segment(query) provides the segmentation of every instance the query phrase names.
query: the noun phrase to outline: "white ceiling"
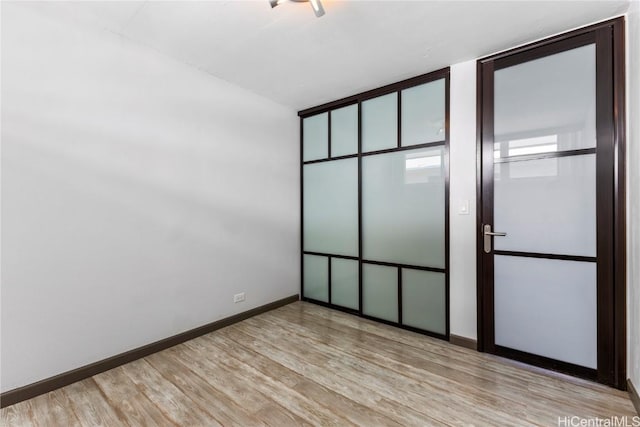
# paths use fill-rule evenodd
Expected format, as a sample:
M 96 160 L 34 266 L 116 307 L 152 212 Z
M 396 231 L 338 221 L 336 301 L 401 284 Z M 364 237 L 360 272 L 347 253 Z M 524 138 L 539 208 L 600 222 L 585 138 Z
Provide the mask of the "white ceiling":
M 316 19 L 309 4 L 288 2 L 271 10 L 267 0 L 225 1 L 61 2 L 37 5 L 86 23 L 106 29 L 192 65 L 215 76 L 298 110 L 330 101 L 467 60 L 472 59 L 572 28 L 624 13 L 629 5 L 628 0 L 564 1 L 351 1 L 323 0 L 326 16 Z

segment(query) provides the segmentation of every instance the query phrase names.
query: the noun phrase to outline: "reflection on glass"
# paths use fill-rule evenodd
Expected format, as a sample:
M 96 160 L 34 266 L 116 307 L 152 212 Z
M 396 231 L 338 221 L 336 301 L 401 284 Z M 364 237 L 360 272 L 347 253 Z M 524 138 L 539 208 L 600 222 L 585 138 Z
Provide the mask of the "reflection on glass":
M 596 86 L 595 45 L 591 44 L 498 70 L 494 74 L 494 99 L 495 103 L 494 130 L 496 142 L 508 142 L 534 140 L 548 136 L 556 139 L 548 145 L 557 144 L 555 151 L 562 151 L 595 147 L 596 143 L 595 109 L 596 101 L 595 90 Z M 501 148 L 502 156 L 506 156 L 508 151 Z M 545 145 L 536 141 L 533 145 Z M 526 154 L 521 149 L 520 154 Z
M 443 172 L 442 161 L 442 154 L 441 150 L 437 149 L 435 150 L 429 150 L 405 154 L 405 183 L 409 184 L 429 182 L 430 178 L 439 180 L 442 176 Z
M 361 103 L 362 113 L 362 148 L 363 152 L 373 151 L 397 147 L 397 129 L 398 123 L 397 92 L 386 95 L 370 99 Z
M 397 268 L 377 265 L 363 264 L 363 313 L 377 318 L 391 321 L 398 322 L 398 298 L 397 281 L 398 277 Z
M 530 178 L 554 177 L 558 175 L 558 158 L 548 158 L 546 162 L 532 163 L 528 163 L 527 161 L 517 162 L 518 164 L 512 163 L 511 166 L 502 166 L 495 169 L 496 171 L 497 179 L 501 179 L 499 172 L 504 171 L 508 174 L 507 179 Z
M 340 306 L 354 309 L 358 309 L 359 285 L 359 261 L 335 258 L 331 258 L 331 281 L 332 303 Z
M 508 233 L 506 237 L 494 238 L 495 249 L 517 251 L 571 255 L 596 256 L 596 160 L 594 154 L 555 158 L 501 163 L 494 164 L 494 229 Z
M 441 141 L 445 141 L 445 80 L 441 79 L 436 81 L 412 87 L 401 92 L 401 131 L 402 146 L 407 146 L 431 142 Z
M 356 158 L 345 159 L 304 165 L 303 170 L 303 237 L 304 251 L 353 256 L 358 256 L 358 166 Z
M 443 167 L 444 147 L 429 149 L 421 149 L 368 156 L 362 158 L 362 209 L 363 255 L 364 259 L 412 265 L 444 268 L 445 254 L 445 184 Z
M 328 157 L 328 113 L 322 113 L 320 114 L 303 119 L 303 160 L 306 161 L 319 159 Z
M 518 139 L 520 140 L 504 141 L 494 143 L 494 158 L 526 155 L 530 155 L 554 152 L 558 152 L 558 135 L 547 135 L 541 137 Z
M 328 302 L 328 258 L 323 256 L 309 255 L 303 255 L 303 267 L 304 275 L 303 280 L 304 288 L 304 296 L 308 298 L 314 299 L 319 301 Z
M 331 111 L 331 156 L 335 157 L 357 153 L 358 147 L 358 105 L 352 105 Z
M 597 318 L 596 263 L 506 256 L 495 255 L 494 291 L 495 299 L 495 344 L 595 369 L 597 365 Z

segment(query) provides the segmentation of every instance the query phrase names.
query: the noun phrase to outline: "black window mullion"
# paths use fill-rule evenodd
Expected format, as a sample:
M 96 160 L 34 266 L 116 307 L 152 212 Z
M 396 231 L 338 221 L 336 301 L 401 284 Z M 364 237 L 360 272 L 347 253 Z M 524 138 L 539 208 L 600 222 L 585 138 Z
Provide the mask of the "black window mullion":
M 332 159 L 332 149 L 331 145 L 332 141 L 331 132 L 332 112 L 330 111 L 326 114 L 328 114 L 327 125 L 328 131 L 327 138 L 327 142 L 328 154 L 327 159 L 330 160 Z
M 363 316 L 363 256 L 362 252 L 363 248 L 362 225 L 362 119 L 362 103 L 358 102 L 357 119 L 358 117 L 357 129 L 358 149 L 357 153 L 358 163 L 357 171 L 358 175 L 358 267 L 359 271 L 358 278 L 358 311 L 359 315 Z
M 328 255 L 328 278 L 327 282 L 328 286 L 328 303 L 332 305 L 332 265 L 331 267 L 332 261 L 332 257 Z
M 402 133 L 401 124 L 402 112 L 401 97 L 402 91 L 398 91 L 397 94 L 397 148 L 401 148 L 401 141 Z
M 398 322 L 401 326 L 403 323 L 403 319 L 402 292 L 402 269 L 401 267 L 397 267 L 397 287 L 398 309 Z

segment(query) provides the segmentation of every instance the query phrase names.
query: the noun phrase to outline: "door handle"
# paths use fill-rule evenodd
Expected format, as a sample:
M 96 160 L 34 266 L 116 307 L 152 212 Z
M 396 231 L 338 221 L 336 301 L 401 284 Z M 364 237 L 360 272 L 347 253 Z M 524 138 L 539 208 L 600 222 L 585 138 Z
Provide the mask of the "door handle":
M 507 236 L 507 233 L 503 232 L 492 232 L 491 229 L 491 225 L 487 225 L 489 224 L 483 226 L 484 244 L 484 252 L 486 253 L 490 253 L 492 249 L 492 237 L 495 236 Z

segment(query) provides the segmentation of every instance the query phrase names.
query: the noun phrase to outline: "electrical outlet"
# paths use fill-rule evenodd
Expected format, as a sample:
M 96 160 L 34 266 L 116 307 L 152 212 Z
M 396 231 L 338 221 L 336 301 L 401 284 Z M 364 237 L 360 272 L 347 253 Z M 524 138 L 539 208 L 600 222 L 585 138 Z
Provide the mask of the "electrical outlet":
M 245 294 L 243 291 L 242 293 L 236 294 L 235 294 L 233 299 L 234 303 L 238 303 L 244 301 L 245 301 Z

